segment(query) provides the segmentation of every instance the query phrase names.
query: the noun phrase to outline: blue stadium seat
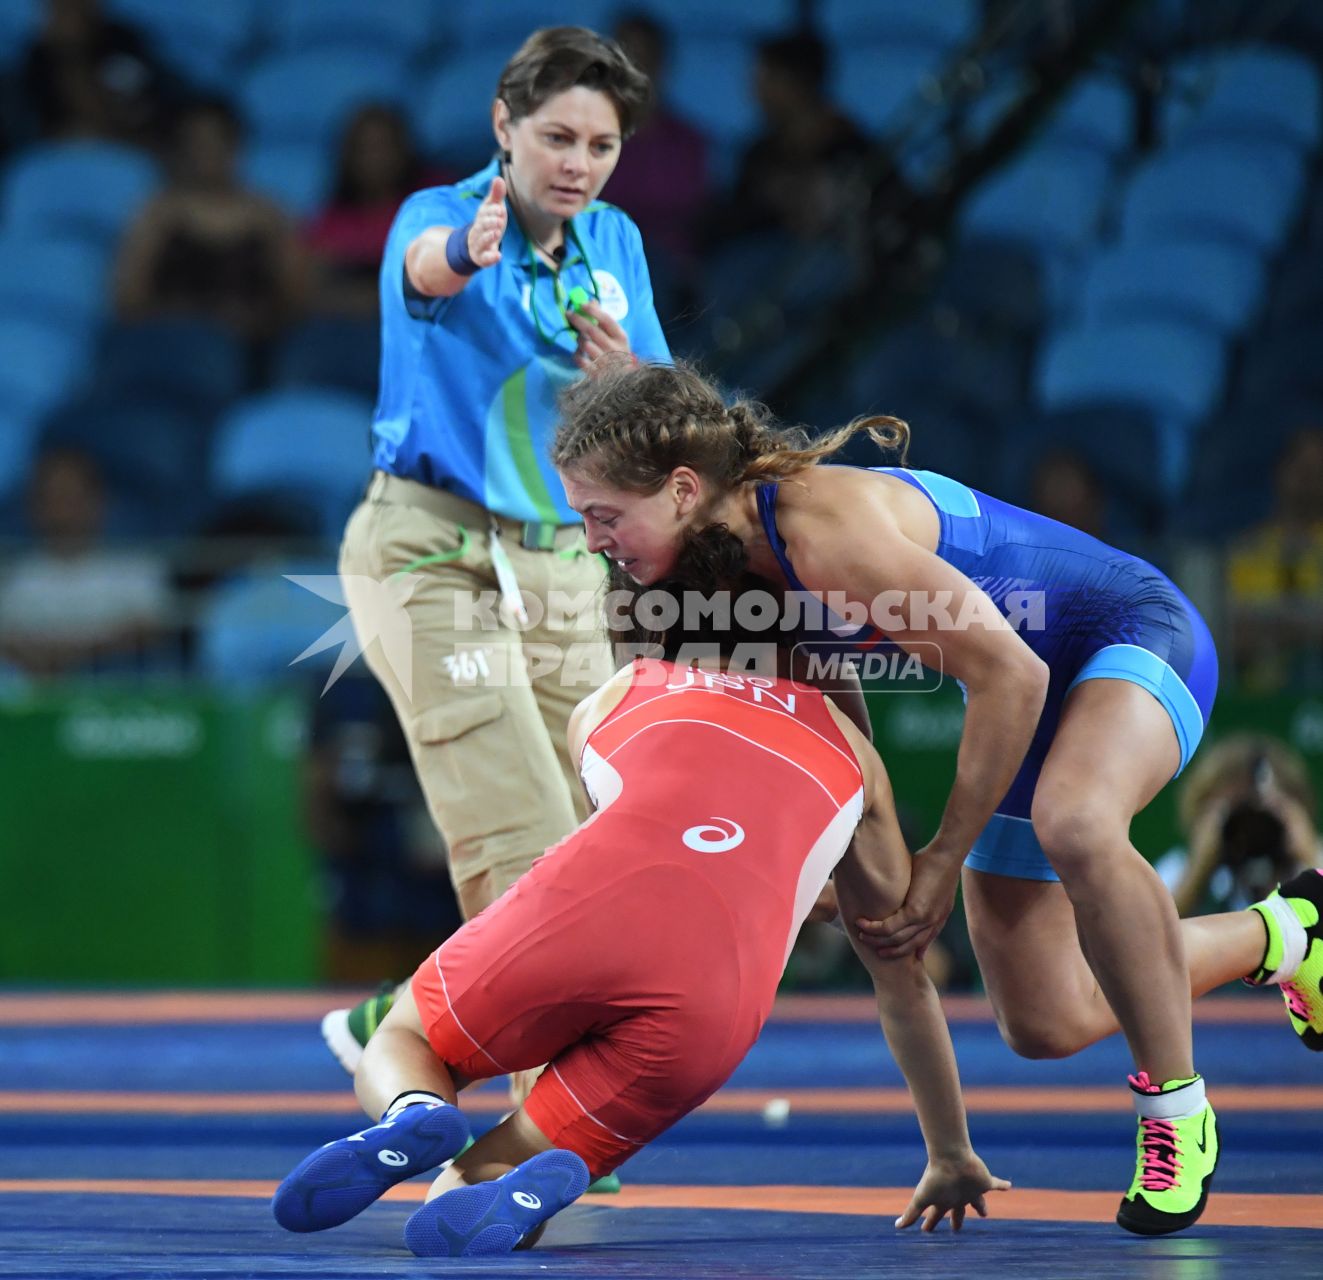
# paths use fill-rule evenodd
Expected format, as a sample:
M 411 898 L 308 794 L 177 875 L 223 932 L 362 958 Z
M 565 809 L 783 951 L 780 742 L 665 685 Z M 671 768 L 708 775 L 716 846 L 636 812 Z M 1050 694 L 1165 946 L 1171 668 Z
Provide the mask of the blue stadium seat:
M 1135 98 L 1131 89 L 1117 77 L 1098 74 L 1082 78 L 1065 96 L 1046 123 L 1036 142 L 1043 145 L 1091 148 L 1114 160 L 1134 146 L 1136 138 Z
M 1205 142 L 1161 154 L 1135 176 L 1123 199 L 1121 211 L 1122 234 L 1128 241 L 1169 240 L 1191 236 L 1227 240 L 1271 256 L 1284 242 L 1302 195 L 1303 170 L 1291 148 L 1262 144 Z
M 0 315 L 18 315 L 88 333 L 103 316 L 108 306 L 109 257 L 98 247 L 83 241 L 33 240 L 23 236 L 0 237 Z
M 943 53 L 932 45 L 896 42 L 887 44 L 857 43 L 837 48 L 833 55 L 830 95 L 836 104 L 868 132 L 881 135 L 901 127 L 908 110 L 918 104 L 937 102 L 940 90 L 938 77 L 943 67 Z
M 307 321 L 289 333 L 280 344 L 274 356 L 273 381 L 277 386 L 312 386 L 335 387 L 355 394 L 369 401 L 375 401 L 378 388 L 380 348 L 380 334 L 378 320 L 320 316 Z
M 207 490 L 207 420 L 196 412 L 190 412 L 180 405 L 102 396 L 67 404 L 43 424 L 42 445 L 72 445 L 96 458 L 109 487 L 142 514 L 137 532 L 153 536 L 176 536 L 195 532 L 204 507 Z
M 962 226 L 967 238 L 983 236 L 1025 245 L 1042 253 L 1058 252 L 1077 253 L 1092 244 L 1097 237 L 1107 193 L 1109 170 L 1106 158 L 1088 149 L 1039 147 L 991 177 L 969 202 Z
M 962 320 L 981 328 L 1024 336 L 1032 335 L 1040 328 L 1048 311 L 1047 284 L 1037 258 L 1026 247 L 996 239 L 972 237 L 953 246 L 951 254 L 934 289 L 933 302 L 950 307 Z
M 28 478 L 39 432 L 39 418 L 0 405 L 0 501 L 0 507 L 9 505 L 10 499 L 15 498 Z
M 1226 337 L 1246 332 L 1255 319 L 1263 300 L 1264 274 L 1261 260 L 1254 253 L 1225 243 L 1182 241 L 1130 243 L 1123 242 L 1095 258 L 1086 269 L 1080 299 L 1080 317 L 1089 326 L 1146 318 L 1177 321 L 1204 327 Z
M 839 48 L 847 48 L 856 43 L 926 45 L 943 54 L 969 42 L 978 31 L 981 19 L 977 0 L 861 0 L 821 0 L 817 7 L 817 23 L 824 37 Z
M 412 85 L 401 60 L 378 52 L 367 57 L 345 49 L 323 49 L 273 54 L 251 68 L 238 93 L 241 110 L 257 142 L 334 147 L 342 127 L 354 109 L 368 102 L 404 103 L 411 97 Z
M 209 413 L 238 397 L 246 384 L 246 355 L 235 338 L 226 330 L 201 320 L 170 319 L 115 325 L 105 330 L 97 358 L 95 384 L 104 395 L 174 402 Z
M 1127 399 L 1113 404 L 1100 397 L 1087 405 L 1047 413 L 1024 425 L 1025 434 L 1041 454 L 1049 449 L 1065 449 L 1080 456 L 1100 480 L 1111 497 L 1121 497 L 1142 524 L 1155 525 L 1164 518 L 1181 489 L 1188 464 L 1188 447 L 1185 437 L 1166 428 L 1144 408 Z M 1036 458 L 1031 455 L 1025 462 L 1031 470 Z M 1021 491 L 1021 501 L 1028 499 L 1027 487 Z
M 108 0 L 107 9 L 125 18 L 147 35 L 165 62 L 193 83 L 209 90 L 225 93 L 232 88 L 234 74 L 260 35 L 258 17 L 261 0 L 227 0 L 223 3 L 180 3 L 176 0 Z
M 382 52 L 400 62 L 414 61 L 432 46 L 439 34 L 432 0 L 392 0 L 386 5 L 377 0 L 285 0 L 271 9 L 266 22 L 266 33 L 279 48 L 295 51 L 333 47 L 345 48 L 364 54 Z
M 220 585 L 203 607 L 199 622 L 198 667 L 203 677 L 240 689 L 275 681 L 322 682 L 338 655 L 339 644 L 294 666 L 294 659 L 330 629 L 343 623 L 345 640 L 353 638 L 346 608 L 285 576 L 314 578 L 316 587 L 333 594 L 338 590 L 335 564 L 329 560 L 324 563 L 270 563 Z
M 501 0 L 500 4 L 477 3 L 448 6 L 447 20 L 457 45 L 462 51 L 499 49 L 506 61 L 535 29 L 556 25 L 579 25 L 601 31 L 608 30 L 617 7 L 611 0 L 562 0 L 551 8 L 542 0 Z
M 754 44 L 746 38 L 738 36 L 701 36 L 677 29 L 670 56 L 670 99 L 677 110 L 716 143 L 717 147 L 735 147 L 749 140 L 760 128 L 760 118 L 754 99 Z
M 216 495 L 285 491 L 308 496 L 315 502 L 327 535 L 337 534 L 365 486 L 371 469 L 370 432 L 372 404 L 342 391 L 309 388 L 279 390 L 251 397 L 228 409 L 217 426 L 212 467 Z
M 6 0 L 0 7 L 0 70 L 6 69 L 25 49 L 40 25 L 41 0 Z
M 1140 404 L 1162 419 L 1188 423 L 1204 418 L 1216 403 L 1226 378 L 1224 348 L 1219 339 L 1205 331 L 1168 322 L 1132 321 L 1104 326 L 1076 328 L 1049 337 L 1039 359 L 1036 390 L 1041 407 L 1050 410 L 1084 407 L 1093 401 Z
M 301 143 L 266 143 L 259 140 L 246 147 L 240 161 L 244 182 L 281 206 L 290 216 L 302 220 L 316 214 L 326 202 L 333 179 L 334 155 L 329 146 Z
M 627 10 L 640 9 L 649 13 L 661 25 L 668 28 L 673 39 L 691 35 L 744 38 L 753 41 L 768 37 L 790 34 L 799 24 L 801 7 L 797 0 L 761 0 L 756 5 L 740 0 L 632 0 L 627 4 L 612 4 L 611 12 L 614 17 Z
M 480 168 L 492 155 L 496 147 L 492 130 L 491 113 L 500 74 L 512 50 L 503 46 L 484 46 L 456 54 L 421 85 L 414 121 L 421 148 L 429 156 L 442 159 L 466 171 Z
M 0 317 L 0 406 L 0 417 L 22 419 L 47 413 L 80 387 L 87 374 L 88 354 L 85 336 L 71 331 L 63 326 L 39 322 L 29 317 Z
M 1162 127 L 1166 138 L 1177 141 L 1216 136 L 1288 142 L 1301 150 L 1313 150 L 1323 135 L 1323 82 L 1318 71 L 1304 55 L 1288 49 L 1269 47 L 1245 47 L 1190 55 L 1173 63 L 1169 70 L 1170 89 L 1162 105 Z
M 16 157 L 3 175 L 3 209 L 0 213 L 0 230 L 33 238 L 69 236 L 93 239 L 109 244 L 117 240 L 126 225 L 159 184 L 156 165 L 143 152 L 108 142 L 73 141 L 40 145 Z

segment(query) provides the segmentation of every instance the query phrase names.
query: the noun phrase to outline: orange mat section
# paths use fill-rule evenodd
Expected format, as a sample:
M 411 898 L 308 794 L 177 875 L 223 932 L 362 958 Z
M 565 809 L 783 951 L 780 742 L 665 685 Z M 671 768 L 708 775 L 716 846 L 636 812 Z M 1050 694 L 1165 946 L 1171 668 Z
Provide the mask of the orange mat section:
M 22 994 L 0 996 L 0 1025 L 29 1026 L 84 1024 L 128 1024 L 318 1021 L 328 1009 L 360 999 L 365 992 L 282 993 L 169 991 L 131 994 L 121 993 Z M 878 1018 L 872 996 L 854 996 L 788 996 L 777 1000 L 773 1020 L 872 1023 Z M 1194 1004 L 1195 1021 L 1240 1024 L 1276 1023 L 1283 1019 L 1282 1005 L 1274 993 L 1265 993 L 1262 998 L 1208 997 Z M 969 996 L 952 996 L 942 1002 L 948 1018 L 954 1022 L 992 1022 L 992 1014 L 986 999 Z
M 362 1115 L 348 1084 L 343 1092 L 200 1093 L 0 1091 L 0 1113 L 91 1114 L 245 1115 L 278 1113 Z M 903 1087 L 796 1090 L 725 1088 L 708 1100 L 700 1110 L 719 1113 L 759 1114 L 773 1098 L 788 1100 L 792 1113 L 906 1114 L 914 1108 Z M 1129 1091 L 1119 1086 L 967 1087 L 963 1092 L 969 1113 L 1057 1114 L 1074 1113 L 1133 1113 Z M 1323 1086 L 1217 1086 L 1211 1095 L 1219 1112 L 1323 1110 Z M 503 1113 L 510 1107 L 504 1089 L 490 1088 L 462 1096 L 463 1109 L 476 1114 Z
M 879 1217 L 881 1227 L 888 1230 L 912 1194 L 909 1188 L 806 1186 L 626 1186 L 619 1195 L 592 1199 L 591 1206 L 612 1209 L 662 1208 L 667 1209 L 741 1210 Z M 0 1180 L 0 1193 L 105 1194 L 267 1199 L 275 1192 L 275 1182 L 236 1180 L 35 1179 L 31 1180 Z M 1058 1191 L 1024 1188 L 990 1196 L 990 1219 L 1002 1221 L 1062 1221 L 1108 1223 L 1113 1222 L 1119 1198 L 1116 1192 Z M 1219 1193 L 1212 1198 L 1200 1222 L 1205 1225 L 1314 1228 L 1323 1222 L 1323 1195 Z M 419 1203 L 427 1185 L 418 1180 L 392 1189 L 384 1199 Z

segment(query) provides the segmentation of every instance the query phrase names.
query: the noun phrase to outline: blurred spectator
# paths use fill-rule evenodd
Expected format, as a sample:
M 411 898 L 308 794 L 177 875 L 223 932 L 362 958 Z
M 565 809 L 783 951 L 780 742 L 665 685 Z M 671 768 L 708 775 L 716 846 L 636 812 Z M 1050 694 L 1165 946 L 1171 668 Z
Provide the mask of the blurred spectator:
M 303 230 L 312 261 L 313 281 L 312 309 L 324 314 L 375 316 L 378 310 L 377 279 L 386 238 L 399 205 L 405 197 L 421 187 L 452 182 L 456 176 L 423 167 L 406 119 L 394 107 L 374 103 L 361 108 L 349 121 L 342 136 L 333 191 L 329 203 Z
M 874 153 L 873 145 L 860 128 L 825 97 L 829 48 L 815 35 L 805 33 L 765 40 L 759 46 L 755 74 L 755 92 L 764 120 L 764 130 L 741 157 L 734 190 L 726 207 L 717 211 L 708 227 L 713 240 L 762 231 L 780 230 L 807 240 L 824 234 L 839 223 L 842 213 L 841 192 L 849 183 L 851 169 Z
M 334 983 L 376 982 L 384 973 L 405 976 L 462 922 L 450 882 L 445 846 L 431 819 L 411 763 L 408 747 L 389 701 L 375 679 L 349 673 L 319 697 L 313 712 L 309 748 L 304 767 L 304 806 L 309 833 L 321 856 L 328 912 L 323 978 Z
M 1243 678 L 1251 686 L 1265 691 L 1297 683 L 1323 687 L 1323 427 L 1299 430 L 1286 444 L 1275 471 L 1275 509 L 1267 521 L 1247 533 L 1231 551 L 1228 568 L 1228 586 L 1233 655 Z
M 95 135 L 143 145 L 156 143 L 164 81 L 162 70 L 140 35 L 132 27 L 103 15 L 99 0 L 47 0 L 43 24 L 25 56 L 20 71 L 21 86 L 41 136 L 51 138 Z
M 1305 761 L 1284 742 L 1260 734 L 1233 734 L 1205 749 L 1183 781 L 1179 795 L 1179 815 L 1188 848 L 1173 850 L 1157 861 L 1156 868 L 1171 889 L 1181 916 L 1243 909 L 1304 868 L 1323 864 L 1315 821 L 1317 801 Z
M 155 555 L 111 549 L 103 545 L 105 496 L 101 475 L 93 458 L 77 450 L 60 447 L 45 451 L 36 462 L 29 493 L 30 515 L 38 545 L 25 555 L 16 556 L 0 578 L 0 658 L 35 676 L 51 676 L 93 669 L 120 669 L 147 653 L 164 632 L 171 616 L 166 567 Z
M 1099 538 L 1104 538 L 1105 514 L 1105 497 L 1098 477 L 1083 459 L 1068 450 L 1052 450 L 1041 457 L 1035 467 L 1030 483 L 1030 492 L 1027 505 L 1031 510 Z
M 221 100 L 195 101 L 176 119 L 169 156 L 169 183 L 140 212 L 123 239 L 116 268 L 116 301 L 121 317 L 130 320 L 184 314 L 223 323 L 248 340 L 269 339 L 301 305 L 304 284 L 303 255 L 292 223 L 275 204 L 238 184 L 235 167 L 242 133 L 235 113 Z
M 638 223 L 651 256 L 661 250 L 681 271 L 692 271 L 695 265 L 697 222 L 708 200 L 707 143 L 701 132 L 673 112 L 663 97 L 668 50 L 665 30 L 651 17 L 642 13 L 631 13 L 619 19 L 612 34 L 632 62 L 651 80 L 653 87 L 653 110 L 632 136 L 604 190 L 604 197 L 623 208 Z

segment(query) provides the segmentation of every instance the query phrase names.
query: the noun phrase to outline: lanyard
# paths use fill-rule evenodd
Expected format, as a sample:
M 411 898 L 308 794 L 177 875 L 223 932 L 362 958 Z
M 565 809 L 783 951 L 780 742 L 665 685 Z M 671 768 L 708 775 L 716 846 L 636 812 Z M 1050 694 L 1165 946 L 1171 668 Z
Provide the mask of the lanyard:
M 536 295 L 539 272 L 539 259 L 530 239 L 529 252 L 532 274 L 529 306 L 539 337 L 554 347 L 561 333 L 568 332 L 577 335 L 573 327 L 567 322 L 549 334 L 544 327 L 537 308 Z M 567 230 L 586 268 L 593 300 L 600 303 L 600 290 L 585 247 L 571 223 L 567 223 Z M 565 316 L 567 303 L 572 294 L 568 296 L 560 279 L 560 269 L 552 273 L 555 302 L 559 313 Z

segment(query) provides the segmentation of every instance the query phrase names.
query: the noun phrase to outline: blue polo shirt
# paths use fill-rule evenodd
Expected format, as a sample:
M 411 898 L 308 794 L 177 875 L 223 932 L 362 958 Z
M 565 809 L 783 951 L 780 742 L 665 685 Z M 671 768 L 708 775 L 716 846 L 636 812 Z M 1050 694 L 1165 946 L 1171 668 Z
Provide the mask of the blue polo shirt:
M 671 360 L 657 315 L 639 230 L 623 210 L 596 200 L 567 226 L 565 262 L 561 266 L 559 300 L 554 272 L 533 256 L 532 247 L 511 215 L 497 265 L 477 272 L 459 294 L 449 298 L 422 298 L 407 283 L 403 264 L 408 246 L 424 229 L 436 225 L 461 226 L 472 219 L 498 171 L 495 159 L 487 168 L 457 184 L 418 191 L 400 207 L 387 240 L 380 276 L 382 343 L 379 395 L 373 421 L 374 465 L 385 472 L 451 490 L 498 514 L 525 521 L 577 522 L 548 458 L 559 391 L 581 375 L 572 360 L 578 337 L 563 320 L 562 305 L 573 287 L 583 286 L 628 333 L 633 352 L 642 360 Z

